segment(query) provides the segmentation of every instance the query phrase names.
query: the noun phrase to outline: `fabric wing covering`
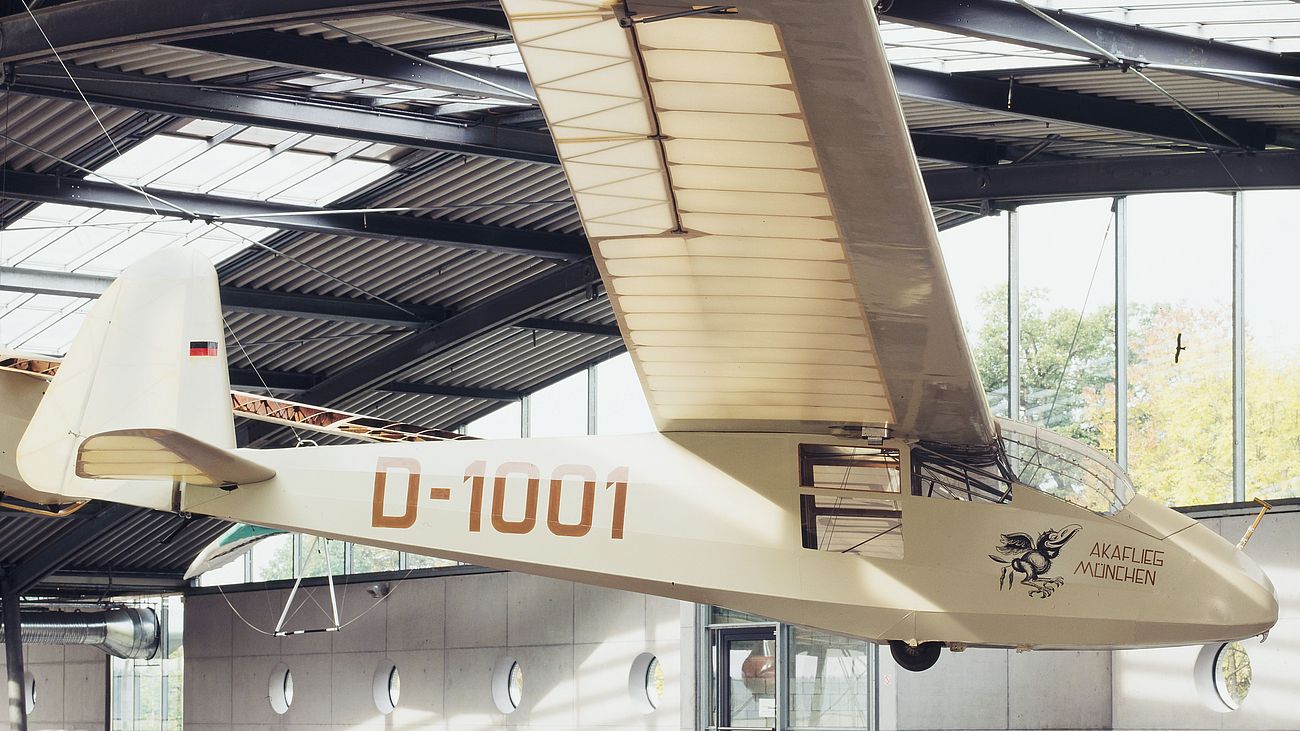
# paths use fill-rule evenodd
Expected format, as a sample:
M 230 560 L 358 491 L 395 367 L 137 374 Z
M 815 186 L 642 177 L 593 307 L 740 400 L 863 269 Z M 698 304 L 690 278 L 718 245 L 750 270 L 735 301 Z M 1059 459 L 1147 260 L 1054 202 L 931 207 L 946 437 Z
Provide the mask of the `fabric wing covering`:
M 991 443 L 993 427 L 958 319 L 937 244 L 937 235 L 871 9 L 862 0 L 805 2 L 761 0 L 730 6 L 579 0 L 503 0 L 503 4 L 575 196 L 578 208 L 657 425 L 663 431 L 772 431 L 826 433 L 828 428 L 888 427 L 898 436 L 969 445 Z

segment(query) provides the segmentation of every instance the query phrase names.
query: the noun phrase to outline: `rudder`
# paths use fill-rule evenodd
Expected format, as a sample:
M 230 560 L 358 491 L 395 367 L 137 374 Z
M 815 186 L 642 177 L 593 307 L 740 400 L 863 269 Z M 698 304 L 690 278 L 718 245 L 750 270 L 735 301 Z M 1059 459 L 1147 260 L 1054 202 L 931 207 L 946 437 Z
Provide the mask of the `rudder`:
M 77 498 L 100 498 L 164 509 L 170 506 L 171 480 L 110 482 L 78 477 L 75 471 L 79 444 L 92 435 L 116 430 L 146 428 L 178 432 L 215 447 L 233 450 L 235 443 L 218 283 L 215 268 L 205 256 L 187 248 L 173 247 L 149 255 L 125 270 L 92 307 L 18 446 L 18 468 L 25 481 L 35 489 Z

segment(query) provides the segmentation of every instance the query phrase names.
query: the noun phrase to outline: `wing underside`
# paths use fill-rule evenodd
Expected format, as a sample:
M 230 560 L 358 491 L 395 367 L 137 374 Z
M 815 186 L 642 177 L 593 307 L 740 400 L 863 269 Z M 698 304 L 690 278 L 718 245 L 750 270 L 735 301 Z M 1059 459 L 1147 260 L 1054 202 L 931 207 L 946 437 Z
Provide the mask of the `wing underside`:
M 900 435 L 963 444 L 987 444 L 994 432 L 960 327 L 938 250 L 937 236 L 870 8 L 860 0 L 807 3 L 764 0 L 733 6 L 599 2 L 584 0 L 504 0 L 505 9 L 557 147 L 627 344 L 660 430 L 820 431 L 839 426 L 887 426 Z

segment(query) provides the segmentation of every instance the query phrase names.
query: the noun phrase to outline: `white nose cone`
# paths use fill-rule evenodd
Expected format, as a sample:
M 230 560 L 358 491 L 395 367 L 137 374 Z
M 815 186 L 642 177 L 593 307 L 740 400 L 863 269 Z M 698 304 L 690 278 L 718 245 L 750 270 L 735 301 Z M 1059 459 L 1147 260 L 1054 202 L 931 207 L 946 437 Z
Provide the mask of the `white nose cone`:
M 1255 561 L 1239 549 L 1236 553 L 1236 562 L 1239 568 L 1250 581 L 1243 586 L 1241 603 L 1242 623 L 1261 627 L 1258 632 L 1266 631 L 1275 625 L 1279 617 L 1279 601 L 1275 587 L 1266 573 Z

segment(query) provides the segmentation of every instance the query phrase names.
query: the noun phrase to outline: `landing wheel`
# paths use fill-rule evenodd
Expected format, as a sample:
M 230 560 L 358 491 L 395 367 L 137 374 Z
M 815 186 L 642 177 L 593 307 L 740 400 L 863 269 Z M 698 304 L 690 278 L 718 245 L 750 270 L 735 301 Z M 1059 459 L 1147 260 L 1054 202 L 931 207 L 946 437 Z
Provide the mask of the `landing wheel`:
M 938 661 L 943 646 L 942 642 L 924 642 L 915 647 L 901 640 L 892 640 L 890 643 L 891 653 L 897 665 L 908 671 L 919 672 L 929 669 Z

